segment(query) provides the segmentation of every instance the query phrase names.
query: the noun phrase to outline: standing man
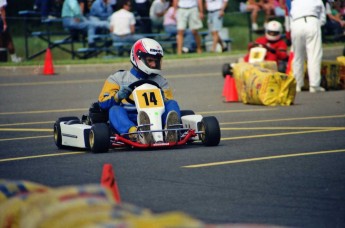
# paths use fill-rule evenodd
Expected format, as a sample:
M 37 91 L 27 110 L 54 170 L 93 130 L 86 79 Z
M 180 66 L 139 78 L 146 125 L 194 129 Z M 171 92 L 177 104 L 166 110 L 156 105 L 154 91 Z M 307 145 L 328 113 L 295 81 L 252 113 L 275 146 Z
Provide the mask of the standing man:
M 220 36 L 220 32 L 223 27 L 223 23 L 224 13 L 228 3 L 228 0 L 206 0 L 206 7 L 208 14 L 208 26 L 209 30 L 212 34 L 213 43 L 212 48 L 212 52 L 216 51 L 217 44 L 220 44 L 222 51 L 222 52 L 227 50 L 226 49 L 223 44 L 223 42 Z
M 23 60 L 15 54 L 15 47 L 13 42 L 12 37 L 9 31 L 9 29 L 7 25 L 6 16 L 6 12 L 5 8 L 7 5 L 7 1 L 5 0 L 0 0 L 0 48 L 7 48 L 10 54 L 12 62 L 17 63 L 21 62 Z
M 202 0 L 174 0 L 175 16 L 177 20 L 177 31 L 178 29 L 177 38 L 177 53 L 178 55 L 182 54 L 182 49 L 184 36 L 184 32 L 187 27 L 191 30 L 195 38 L 196 43 L 197 47 L 197 53 L 202 53 L 201 44 L 201 39 L 197 29 L 201 29 L 203 27 L 202 20 L 204 18 L 203 9 L 203 5 Z
M 312 93 L 325 91 L 325 88 L 320 87 L 321 79 L 321 73 L 320 75 L 322 56 L 323 52 L 322 48 L 321 31 L 321 26 L 325 24 L 326 20 L 325 8 L 323 2 L 320 0 L 291 0 L 291 9 L 290 14 L 292 19 L 291 28 L 292 46 L 294 51 L 293 70 L 297 84 L 296 91 L 300 92 L 304 84 L 304 63 L 307 56 L 307 66 L 309 78 L 309 91 Z

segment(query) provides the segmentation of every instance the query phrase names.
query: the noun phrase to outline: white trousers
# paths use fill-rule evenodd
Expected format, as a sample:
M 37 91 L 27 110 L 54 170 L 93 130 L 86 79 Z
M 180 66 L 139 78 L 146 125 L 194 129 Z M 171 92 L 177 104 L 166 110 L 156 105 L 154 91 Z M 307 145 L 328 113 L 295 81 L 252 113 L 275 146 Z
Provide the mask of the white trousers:
M 309 80 L 309 86 L 316 87 L 320 86 L 321 78 L 321 73 L 320 75 L 322 56 L 323 52 L 322 47 L 321 30 L 321 26 L 318 18 L 314 17 L 305 17 L 297 19 L 291 22 L 291 31 L 292 45 L 294 53 L 293 68 L 294 76 L 296 80 L 298 88 L 304 86 L 304 64 L 307 59 L 307 65 Z

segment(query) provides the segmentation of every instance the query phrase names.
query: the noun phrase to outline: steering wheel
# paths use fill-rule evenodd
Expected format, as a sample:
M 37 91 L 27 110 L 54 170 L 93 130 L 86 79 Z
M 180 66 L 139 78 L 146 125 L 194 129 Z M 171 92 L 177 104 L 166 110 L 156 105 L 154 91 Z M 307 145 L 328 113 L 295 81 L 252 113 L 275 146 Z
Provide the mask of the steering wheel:
M 154 81 L 146 79 L 142 79 L 137 81 L 136 81 L 132 83 L 128 86 L 131 90 L 134 90 L 135 88 L 140 86 L 144 84 L 150 84 L 155 86 L 160 89 L 162 88 Z M 128 98 L 125 99 L 127 102 L 134 105 L 136 103 L 133 100 L 128 97 Z

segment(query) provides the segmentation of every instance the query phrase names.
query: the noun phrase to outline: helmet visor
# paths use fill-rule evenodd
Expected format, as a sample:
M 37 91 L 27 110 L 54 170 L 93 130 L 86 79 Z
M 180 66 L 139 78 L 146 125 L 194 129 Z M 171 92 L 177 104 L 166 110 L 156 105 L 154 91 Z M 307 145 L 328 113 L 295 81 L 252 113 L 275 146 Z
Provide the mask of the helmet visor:
M 267 34 L 271 36 L 277 36 L 281 33 L 278 31 L 267 31 Z
M 162 56 L 160 55 L 155 55 L 143 54 L 143 56 L 141 56 L 142 60 L 145 64 L 145 65 L 151 69 L 156 69 L 161 70 Z

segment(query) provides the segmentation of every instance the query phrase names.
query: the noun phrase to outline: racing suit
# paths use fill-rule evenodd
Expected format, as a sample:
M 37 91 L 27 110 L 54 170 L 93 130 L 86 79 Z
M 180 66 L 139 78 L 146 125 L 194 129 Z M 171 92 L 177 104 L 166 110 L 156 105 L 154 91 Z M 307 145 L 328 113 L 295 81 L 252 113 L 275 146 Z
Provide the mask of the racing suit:
M 288 58 L 287 49 L 287 45 L 284 40 L 280 39 L 276 41 L 270 41 L 264 36 L 257 38 L 254 44 L 249 45 L 249 51 L 253 46 L 257 45 L 261 45 L 266 48 L 267 48 L 267 52 L 265 58 L 266 61 L 276 61 L 278 65 L 280 60 L 281 61 L 286 61 Z M 247 63 L 249 60 L 249 52 L 244 58 L 244 59 Z
M 149 76 L 138 70 L 138 69 L 134 67 L 129 71 L 119 71 L 113 74 L 108 77 L 104 84 L 101 92 L 98 99 L 99 104 L 102 110 L 109 110 L 109 121 L 112 128 L 120 134 L 128 132 L 130 128 L 137 125 L 137 111 L 135 105 L 129 103 L 124 99 L 118 102 L 115 98 L 115 96 L 120 89 L 121 86 L 128 86 L 133 83 L 142 79 L 147 79 L 151 80 L 155 82 L 159 85 L 163 92 L 165 111 L 162 116 L 162 123 L 166 123 L 166 118 L 169 111 L 176 111 L 180 117 L 180 109 L 177 102 L 173 98 L 172 90 L 169 87 L 168 82 L 165 78 L 160 75 L 153 76 Z

